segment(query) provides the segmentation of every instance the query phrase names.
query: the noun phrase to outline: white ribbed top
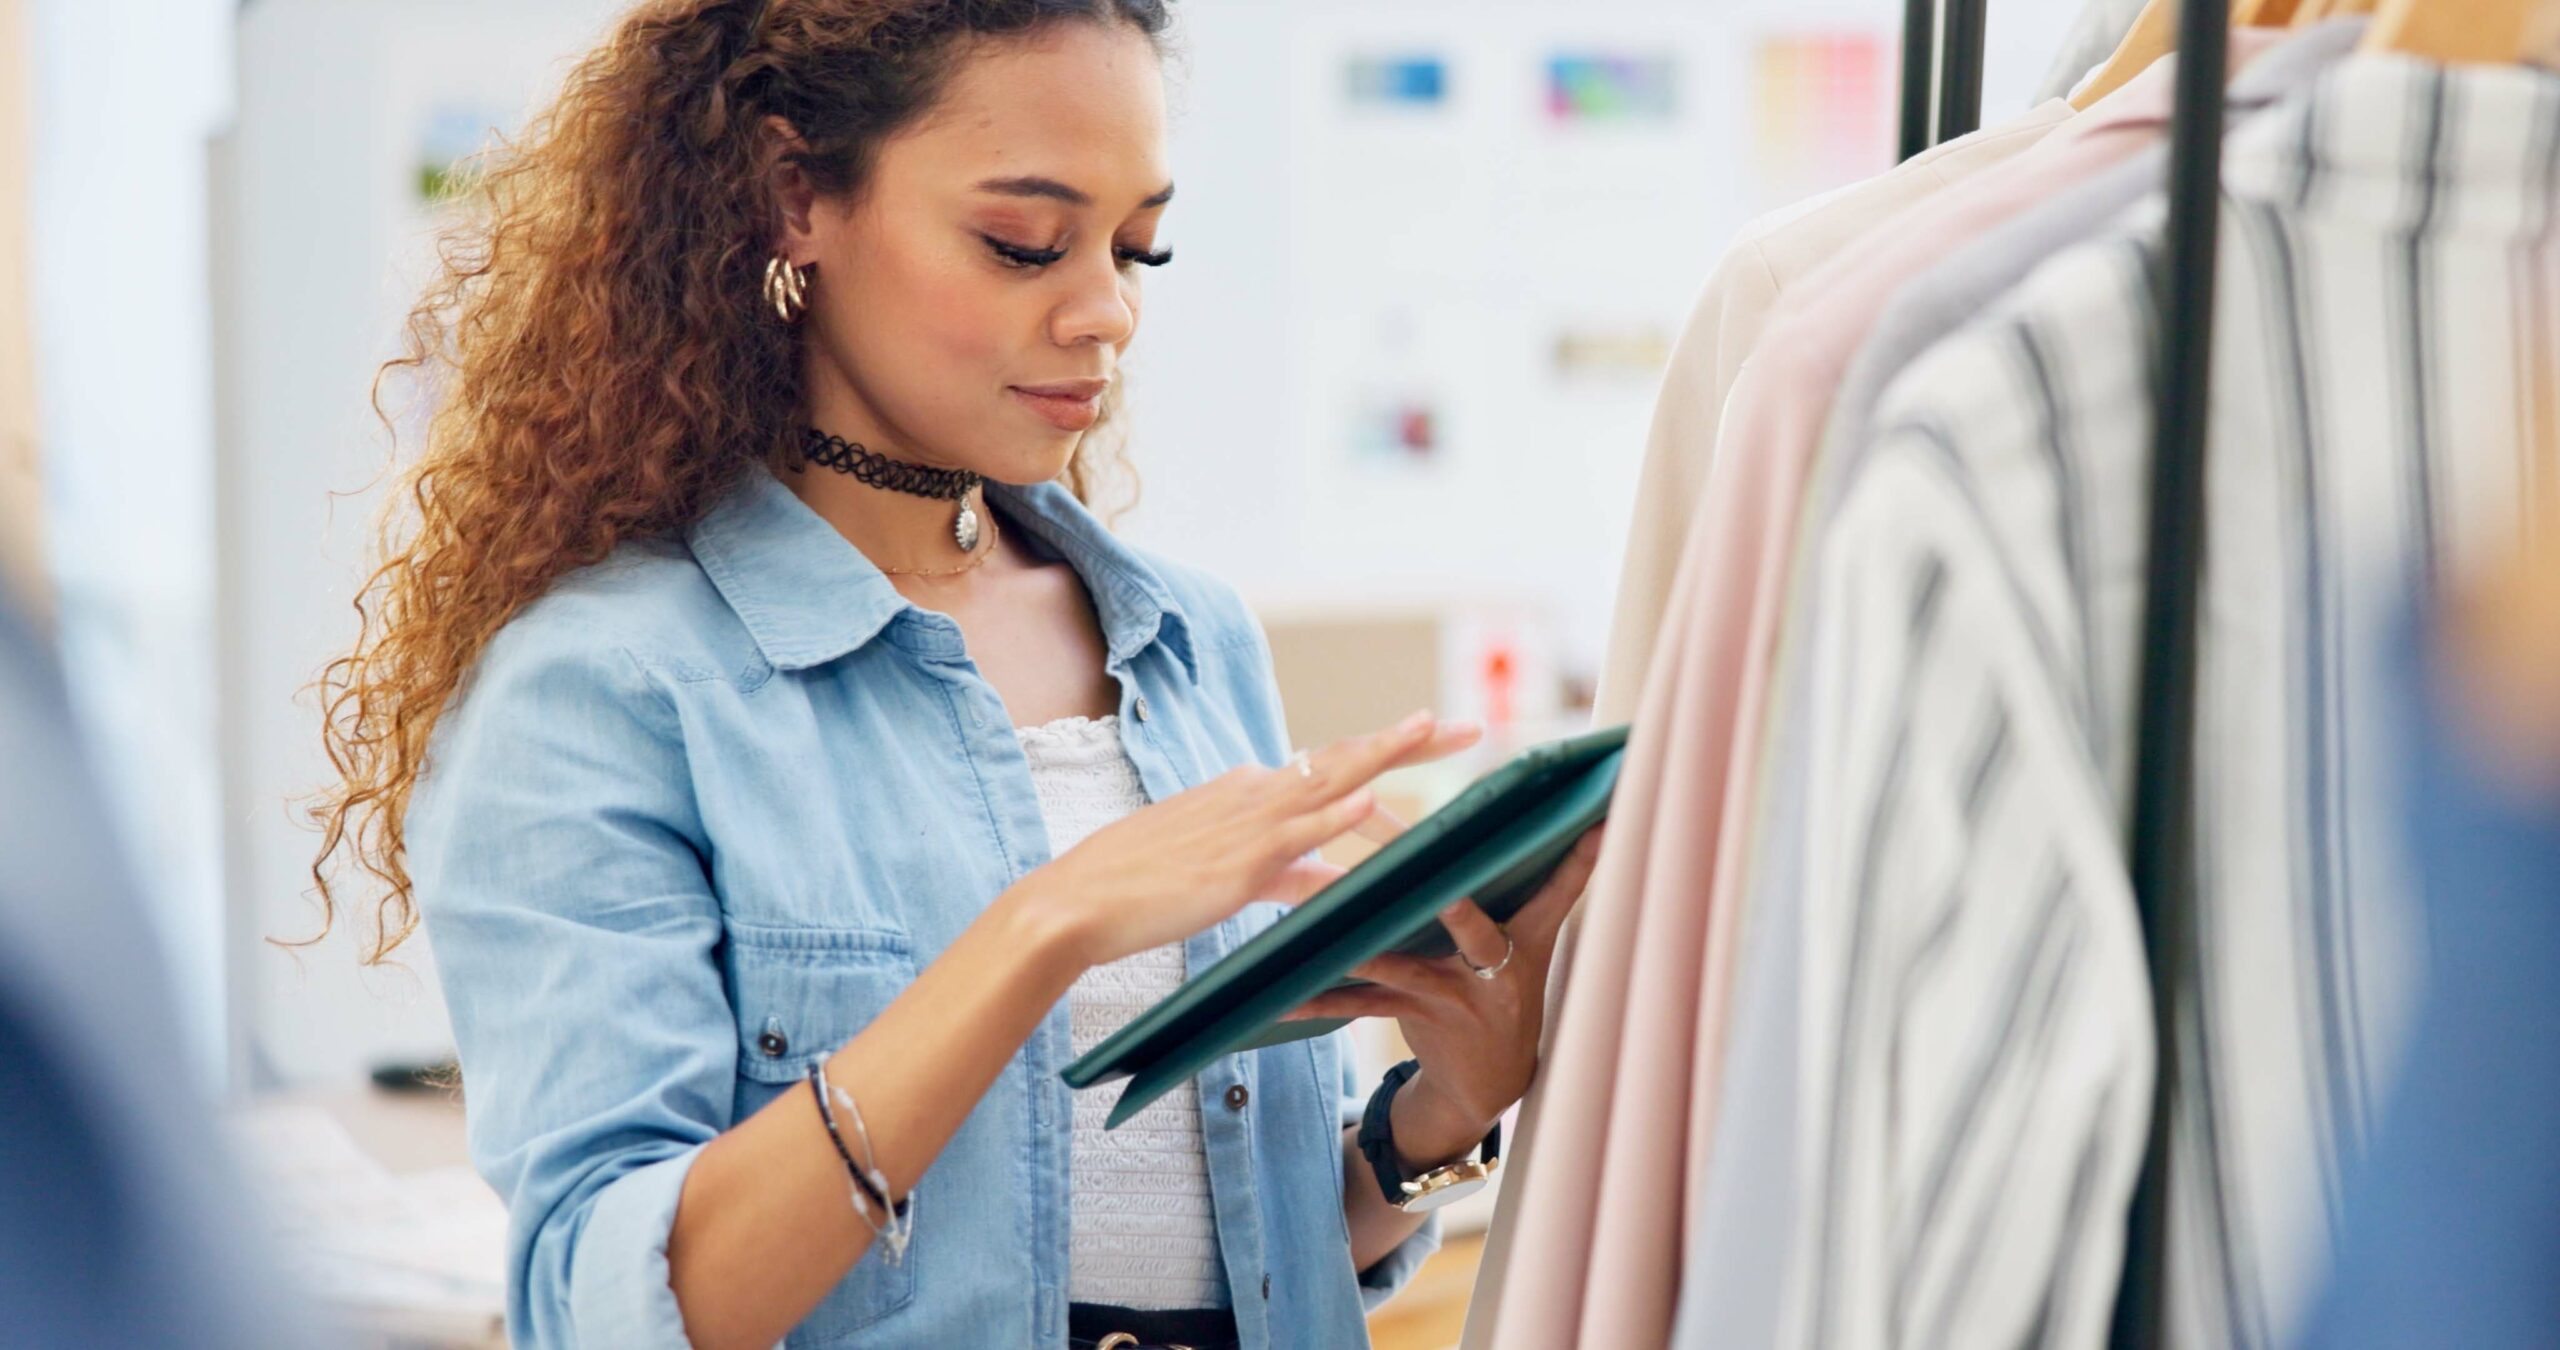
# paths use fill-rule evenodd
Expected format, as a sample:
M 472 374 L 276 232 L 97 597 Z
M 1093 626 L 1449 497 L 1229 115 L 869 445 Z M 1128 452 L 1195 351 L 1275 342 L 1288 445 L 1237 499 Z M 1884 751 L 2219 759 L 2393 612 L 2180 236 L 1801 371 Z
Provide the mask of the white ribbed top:
M 1226 1307 L 1230 1301 L 1219 1250 L 1195 1082 L 1188 1079 L 1113 1132 L 1103 1129 L 1115 1094 L 1091 1090 L 1075 1095 L 1071 1161 L 1071 1300 L 1146 1309 Z M 1143 787 L 1120 742 L 1118 717 L 1075 717 L 1014 729 L 1028 759 L 1054 856 L 1146 804 Z M 1186 976 L 1185 952 L 1177 942 L 1090 969 L 1075 982 L 1069 996 L 1073 1051 L 1085 1053 L 1178 986 Z

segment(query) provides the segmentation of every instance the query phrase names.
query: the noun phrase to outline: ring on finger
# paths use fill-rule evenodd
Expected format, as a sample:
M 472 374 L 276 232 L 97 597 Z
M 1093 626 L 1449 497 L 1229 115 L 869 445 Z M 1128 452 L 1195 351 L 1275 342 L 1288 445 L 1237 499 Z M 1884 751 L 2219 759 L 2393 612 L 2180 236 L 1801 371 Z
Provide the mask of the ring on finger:
M 1506 930 L 1505 935 L 1506 949 L 1504 956 L 1491 967 L 1479 967 L 1461 951 L 1457 955 L 1477 979 L 1489 981 L 1497 977 L 1510 963 L 1516 951 L 1516 945 Z
M 1312 768 L 1308 751 L 1302 748 L 1296 751 L 1290 761 L 1295 767 L 1302 778 L 1313 779 L 1315 775 Z

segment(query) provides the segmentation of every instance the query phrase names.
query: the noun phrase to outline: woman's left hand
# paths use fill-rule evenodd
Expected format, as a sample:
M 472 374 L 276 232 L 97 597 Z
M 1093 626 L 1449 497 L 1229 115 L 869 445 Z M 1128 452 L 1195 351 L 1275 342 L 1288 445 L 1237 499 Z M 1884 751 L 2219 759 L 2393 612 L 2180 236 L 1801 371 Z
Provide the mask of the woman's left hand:
M 1588 886 L 1606 822 L 1587 830 L 1534 896 L 1505 924 L 1496 924 L 1471 899 L 1458 902 L 1439 915 L 1462 954 L 1441 959 L 1388 952 L 1350 972 L 1369 986 L 1322 993 L 1288 1014 L 1287 1019 L 1395 1016 L 1421 1070 L 1397 1095 L 1394 1125 L 1398 1151 L 1414 1162 L 1431 1165 L 1468 1153 L 1509 1106 L 1524 1094 L 1536 1070 L 1550 964 L 1561 924 Z M 1500 972 L 1481 978 L 1470 966 Z

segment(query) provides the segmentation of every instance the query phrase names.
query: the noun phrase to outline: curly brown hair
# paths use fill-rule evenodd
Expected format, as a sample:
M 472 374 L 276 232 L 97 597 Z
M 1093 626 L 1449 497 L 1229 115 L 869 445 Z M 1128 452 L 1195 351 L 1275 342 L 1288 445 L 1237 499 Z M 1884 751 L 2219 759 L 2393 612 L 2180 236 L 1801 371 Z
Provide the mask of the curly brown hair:
M 302 947 L 329 933 L 345 881 L 332 878 L 341 856 L 382 888 L 364 964 L 378 964 L 418 926 L 402 821 L 437 722 L 493 634 L 567 572 L 601 561 L 625 540 L 681 532 L 754 464 L 791 465 L 801 400 L 798 330 L 776 323 L 758 294 L 780 213 L 770 185 L 766 118 L 783 118 L 805 146 L 789 155 L 825 195 L 860 189 L 881 143 L 932 107 L 971 38 L 1026 34 L 1066 20 L 1132 25 L 1162 47 L 1169 18 L 1164 0 L 649 0 L 625 16 L 521 137 L 476 159 L 465 175 L 468 211 L 439 240 L 440 271 L 407 317 L 405 351 L 378 371 L 372 398 L 381 418 L 384 380 L 403 371 L 434 400 L 421 457 L 405 473 L 380 526 L 379 565 L 358 593 L 359 638 L 317 678 L 324 744 L 337 778 L 304 806 L 322 839 L 311 869 L 323 925 Z M 1123 443 L 1093 455 L 1089 436 L 1060 478 L 1088 506 L 1104 483 L 1128 476 Z

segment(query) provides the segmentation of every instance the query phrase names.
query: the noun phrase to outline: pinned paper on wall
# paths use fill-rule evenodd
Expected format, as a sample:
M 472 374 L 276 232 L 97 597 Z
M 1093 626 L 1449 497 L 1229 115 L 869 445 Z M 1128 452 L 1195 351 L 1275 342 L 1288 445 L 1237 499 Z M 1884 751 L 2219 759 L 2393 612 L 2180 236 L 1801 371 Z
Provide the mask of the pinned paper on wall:
M 1657 378 L 1668 360 L 1673 337 L 1667 329 L 1651 321 L 1589 322 L 1561 326 L 1553 332 L 1550 345 L 1552 368 L 1559 379 L 1574 380 L 1614 379 L 1648 381 Z
M 1678 61 L 1668 54 L 1562 52 L 1552 55 L 1547 62 L 1547 107 L 1550 120 L 1563 124 L 1668 123 L 1677 116 Z
M 1435 398 L 1416 392 L 1373 393 L 1359 399 L 1354 407 L 1350 441 L 1354 458 L 1361 463 L 1422 465 L 1434 461 L 1441 447 L 1442 418 Z
M 433 207 L 465 194 L 476 178 L 475 156 L 495 145 L 500 138 L 500 120 L 486 108 L 457 104 L 441 104 L 430 109 L 419 132 L 416 153 L 415 195 L 421 204 Z
M 1438 109 L 1448 97 L 1448 72 L 1444 59 L 1423 53 L 1394 55 L 1354 55 L 1344 61 L 1344 89 L 1346 100 L 1355 108 Z
M 1449 428 L 1446 395 L 1451 385 L 1446 373 L 1449 333 L 1421 308 L 1398 305 L 1375 313 L 1365 325 L 1353 325 L 1345 335 L 1349 377 L 1343 386 L 1343 432 L 1350 462 L 1363 468 L 1437 469 L 1443 459 Z
M 1757 172 L 1768 201 L 1793 201 L 1878 172 L 1888 166 L 1891 138 L 1884 38 L 1875 32 L 1827 31 L 1765 35 L 1759 42 L 1754 60 L 1752 133 Z

